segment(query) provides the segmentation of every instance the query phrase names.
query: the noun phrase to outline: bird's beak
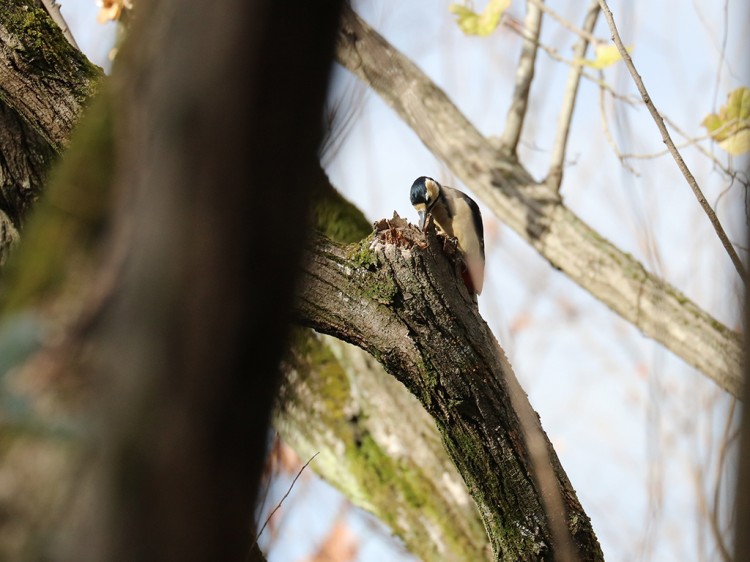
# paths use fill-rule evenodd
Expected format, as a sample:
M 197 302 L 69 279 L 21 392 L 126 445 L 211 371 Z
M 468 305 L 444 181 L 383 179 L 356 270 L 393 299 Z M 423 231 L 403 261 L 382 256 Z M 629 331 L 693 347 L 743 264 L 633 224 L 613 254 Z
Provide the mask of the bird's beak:
M 426 223 L 427 213 L 426 211 L 420 211 L 418 212 L 419 216 L 419 227 L 421 231 L 424 231 L 425 223 Z

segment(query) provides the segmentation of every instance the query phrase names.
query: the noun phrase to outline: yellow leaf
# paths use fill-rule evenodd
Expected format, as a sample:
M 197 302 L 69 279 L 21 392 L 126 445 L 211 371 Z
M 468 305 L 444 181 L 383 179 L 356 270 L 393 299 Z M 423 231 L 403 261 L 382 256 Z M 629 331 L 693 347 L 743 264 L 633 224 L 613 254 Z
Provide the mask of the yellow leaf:
M 733 155 L 739 155 L 750 151 L 750 88 L 740 87 L 729 93 L 726 105 L 721 107 L 718 114 L 714 113 L 708 114 L 703 120 L 701 125 L 706 128 L 712 139 L 717 142 L 722 149 Z
M 609 45 L 601 44 L 595 47 L 595 59 L 577 59 L 576 62 L 583 65 L 599 70 L 606 68 L 623 59 L 622 58 L 618 50 L 616 45 Z M 633 47 L 629 45 L 626 49 L 628 53 L 632 52 Z
M 736 132 L 729 136 L 723 141 L 719 142 L 719 145 L 722 149 L 735 156 L 743 154 L 750 151 L 750 127 L 745 128 Z
M 490 0 L 480 15 L 464 5 L 458 4 L 449 5 L 449 9 L 456 17 L 457 22 L 460 28 L 465 34 L 470 35 L 486 36 L 492 33 L 498 26 L 501 16 L 511 3 L 511 0 Z

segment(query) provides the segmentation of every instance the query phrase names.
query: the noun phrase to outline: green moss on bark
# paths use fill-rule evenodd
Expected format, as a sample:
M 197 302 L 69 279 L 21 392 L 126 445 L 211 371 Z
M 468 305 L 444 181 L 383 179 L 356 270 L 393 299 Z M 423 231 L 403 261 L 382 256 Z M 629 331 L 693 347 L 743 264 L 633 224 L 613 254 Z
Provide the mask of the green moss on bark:
M 351 243 L 359 241 L 372 232 L 372 226 L 359 209 L 340 194 L 330 183 L 324 172 L 320 169 L 320 176 L 313 188 L 314 212 L 314 218 L 313 222 L 314 228 L 332 240 L 341 243 Z
M 304 388 L 299 390 L 299 403 L 293 388 L 284 384 L 279 404 L 291 417 L 298 408 L 310 409 L 309 396 L 314 396 L 310 424 L 296 424 L 296 430 L 311 435 L 295 435 L 298 439 L 311 444 L 305 454 L 315 450 L 315 432 L 333 433 L 332 441 L 343 446 L 341 450 L 336 449 L 335 458 L 318 457 L 318 462 L 333 462 L 336 466 L 331 470 L 343 476 L 331 482 L 361 506 L 372 512 L 391 528 L 393 532 L 407 542 L 410 551 L 425 560 L 445 560 L 445 555 L 437 552 L 434 537 L 438 535 L 453 559 L 456 553 L 461 553 L 469 560 L 485 560 L 481 541 L 475 542 L 469 537 L 483 537 L 480 520 L 464 521 L 458 527 L 454 518 L 463 516 L 451 513 L 443 499 L 443 493 L 432 486 L 436 484 L 416 467 L 383 448 L 371 431 L 369 419 L 361 410 L 347 374 L 327 345 L 309 331 L 296 330 L 293 340 L 293 354 L 289 361 L 293 370 Z M 332 438 L 326 437 L 324 441 L 330 445 Z M 416 516 L 420 523 L 414 523 Z
M 372 496 L 366 499 L 373 505 L 384 506 L 396 506 L 406 504 L 405 507 L 414 513 L 421 513 L 424 520 L 431 522 L 451 552 L 466 553 L 468 559 L 473 555 L 478 559 L 483 558 L 476 551 L 476 546 L 470 543 L 462 533 L 456 533 L 452 514 L 445 511 L 445 504 L 435 499 L 443 497 L 432 485 L 432 481 L 418 469 L 407 466 L 382 448 L 371 434 L 366 432 L 351 446 L 347 448 L 345 457 L 351 471 L 362 485 L 363 492 Z M 416 529 L 412 528 L 408 543 L 415 555 L 433 560 L 440 557 L 438 553 L 432 551 L 433 541 L 427 536 L 414 536 Z M 378 515 L 399 537 L 404 538 L 403 519 L 396 509 L 379 509 Z M 424 532 L 424 528 L 420 528 L 419 532 Z M 423 545 L 421 549 L 414 545 Z
M 323 400 L 316 405 L 318 419 L 324 419 L 325 425 L 335 428 L 340 423 L 341 413 L 350 399 L 351 391 L 348 377 L 328 346 L 318 339 L 312 331 L 300 328 L 295 328 L 292 333 L 291 344 L 291 356 L 290 361 L 299 376 L 303 378 L 304 384 L 312 389 L 313 394 Z M 294 394 L 284 383 L 278 402 L 283 405 L 288 400 L 294 400 Z
M 43 75 L 51 71 L 57 74 L 64 74 L 84 87 L 73 92 L 82 104 L 95 93 L 97 80 L 104 75 L 102 70 L 87 59 L 83 54 L 68 43 L 61 31 L 45 10 L 30 0 L 6 0 L 0 10 L 0 25 L 4 26 L 19 41 L 15 47 L 18 57 L 29 69 Z

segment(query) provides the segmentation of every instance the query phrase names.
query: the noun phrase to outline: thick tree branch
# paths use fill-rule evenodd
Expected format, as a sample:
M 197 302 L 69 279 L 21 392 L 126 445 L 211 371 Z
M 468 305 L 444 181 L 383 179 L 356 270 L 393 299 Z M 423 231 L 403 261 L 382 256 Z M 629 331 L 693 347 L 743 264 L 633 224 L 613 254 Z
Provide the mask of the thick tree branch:
M 613 310 L 737 397 L 741 395 L 742 381 L 739 375 L 741 348 L 738 335 L 707 314 L 675 288 L 647 271 L 639 262 L 604 239 L 569 210 L 547 186 L 537 183 L 520 164 L 498 159 L 497 152 L 429 78 L 350 10 L 345 10 L 337 50 L 338 60 L 380 94 L 408 124 L 436 156 L 444 161 L 483 201 L 502 220 L 522 236 L 552 264 Z
M 562 553 L 559 542 L 554 540 L 550 519 L 561 521 L 563 529 L 569 529 L 579 560 L 601 560 L 601 553 L 591 526 L 536 417 L 532 416 L 544 447 L 548 472 L 553 474 L 553 489 L 545 492 L 560 496 L 563 509 L 547 517 L 544 504 L 545 484 L 535 466 L 538 451 L 533 451 L 520 410 L 531 410 L 524 394 L 513 391 L 515 375 L 477 309 L 435 235 L 428 230 L 428 243 L 424 246 L 419 231 L 397 219 L 379 222 L 376 238 L 346 248 L 320 238 L 311 244 L 298 311 L 303 324 L 360 346 L 374 356 L 419 399 L 438 425 L 449 453 L 478 505 L 497 560 L 551 560 Z
M 434 422 L 414 397 L 371 356 L 358 348 L 331 337 L 318 336 L 309 330 L 299 330 L 294 339 L 289 359 L 282 364 L 285 376 L 274 418 L 274 425 L 284 441 L 305 459 L 320 451 L 311 468 L 343 493 L 350 501 L 375 515 L 403 540 L 406 548 L 424 562 L 475 562 L 492 559 L 488 539 L 475 504 L 455 467 L 448 457 Z
M 67 143 L 72 129 L 79 119 L 83 106 L 96 89 L 96 83 L 103 74 L 63 37 L 63 33 L 38 4 L 29 0 L 7 0 L 0 10 L 0 266 L 5 262 L 9 249 L 18 238 L 18 230 L 22 224 L 25 213 L 41 192 L 53 159 Z
M 448 456 L 434 422 L 415 398 L 368 353 L 333 337 L 317 336 L 310 330 L 299 330 L 293 339 L 288 360 L 282 363 L 285 377 L 275 411 L 274 426 L 282 437 L 303 459 L 320 452 L 312 469 L 347 496 L 353 503 L 374 514 L 402 539 L 409 550 L 425 562 L 475 562 L 492 559 L 489 542 L 476 506 L 459 474 Z M 357 208 L 339 194 L 321 171 L 310 187 L 314 201 L 314 226 L 321 233 L 339 243 L 359 242 L 372 232 L 372 225 Z
M 20 116 L 6 105 L 0 102 L 0 208 L 9 216 L 16 227 L 20 227 L 24 215 L 40 194 L 55 154 L 49 143 L 28 126 Z
M 31 0 L 7 0 L 0 11 L 0 100 L 19 114 L 26 124 L 48 142 L 53 149 L 59 152 L 64 147 L 85 103 L 95 91 L 97 82 L 102 75 L 101 70 L 87 60 L 85 56 L 66 40 L 61 30 L 44 9 Z
M 619 35 L 612 13 L 605 0 L 598 0 L 607 21 L 612 34 L 612 38 L 630 73 L 639 92 L 661 135 L 663 141 L 694 194 L 704 212 L 709 219 L 716 233 L 743 282 L 747 283 L 747 273 L 743 264 L 722 226 L 717 216 L 706 199 L 700 187 L 684 161 L 679 151 L 675 145 L 661 115 L 655 106 L 632 60 Z
M 93 436 L 96 462 L 90 462 L 91 494 L 77 506 L 83 524 L 71 528 L 68 560 L 93 560 L 245 560 L 253 539 L 251 525 L 265 453 L 271 411 L 280 381 L 278 367 L 287 339 L 310 198 L 308 184 L 317 166 L 316 154 L 340 5 L 338 0 L 319 3 L 225 0 L 215 3 L 145 2 L 132 28 L 113 82 L 120 108 L 114 123 L 115 153 L 119 162 L 112 185 L 117 195 L 108 260 L 119 257 L 111 298 L 81 336 L 80 349 L 92 349 L 91 373 L 108 393 L 100 399 L 102 431 Z M 104 279 L 110 274 L 105 264 L 98 272 Z M 278 167 L 278 155 L 283 154 L 286 166 Z M 304 84 L 304 97 L 300 100 L 298 84 Z

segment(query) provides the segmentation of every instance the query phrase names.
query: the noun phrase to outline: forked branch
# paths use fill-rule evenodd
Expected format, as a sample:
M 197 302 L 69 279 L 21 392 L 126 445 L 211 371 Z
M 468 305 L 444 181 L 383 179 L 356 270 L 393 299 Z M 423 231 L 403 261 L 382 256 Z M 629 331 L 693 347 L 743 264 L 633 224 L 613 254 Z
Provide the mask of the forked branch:
M 436 157 L 441 159 L 505 224 L 516 231 L 556 267 L 617 313 L 705 374 L 730 393 L 742 397 L 742 378 L 740 374 L 741 345 L 739 336 L 705 312 L 678 290 L 645 269 L 642 264 L 604 239 L 568 209 L 548 186 L 536 182 L 518 161 L 499 158 L 497 150 L 474 127 L 443 92 L 415 65 L 349 9 L 345 7 L 336 54 L 339 62 L 373 88 L 408 124 Z

